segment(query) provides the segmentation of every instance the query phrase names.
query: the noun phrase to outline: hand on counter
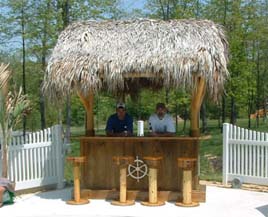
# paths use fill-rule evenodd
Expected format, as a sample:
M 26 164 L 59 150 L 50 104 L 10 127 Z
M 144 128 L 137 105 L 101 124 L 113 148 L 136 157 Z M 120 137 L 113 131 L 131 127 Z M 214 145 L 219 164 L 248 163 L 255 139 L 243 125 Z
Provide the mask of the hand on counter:
M 133 134 L 129 131 L 125 132 L 117 133 L 110 132 L 107 132 L 107 136 L 118 137 L 124 137 L 133 136 Z
M 161 133 L 155 132 L 151 132 L 147 135 L 153 137 L 167 137 L 174 136 L 177 134 L 169 132 Z

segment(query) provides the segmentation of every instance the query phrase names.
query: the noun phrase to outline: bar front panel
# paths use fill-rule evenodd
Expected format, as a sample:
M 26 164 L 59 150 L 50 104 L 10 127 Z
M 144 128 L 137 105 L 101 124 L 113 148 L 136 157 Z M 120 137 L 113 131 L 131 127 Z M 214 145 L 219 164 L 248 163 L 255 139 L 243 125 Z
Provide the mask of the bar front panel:
M 198 148 L 199 142 L 197 138 L 185 137 L 106 137 L 82 137 L 80 141 L 80 148 L 81 156 L 87 156 L 87 163 L 82 168 L 81 180 L 82 182 L 82 188 L 96 190 L 100 190 L 119 189 L 119 167 L 113 163 L 112 158 L 115 156 L 132 156 L 143 161 L 143 157 L 149 156 L 154 157 L 161 156 L 164 158 L 160 162 L 158 173 L 158 190 L 180 191 L 181 189 L 182 171 L 178 169 L 177 162 L 177 157 L 193 157 L 198 158 Z M 130 190 L 148 190 L 148 175 L 138 181 L 129 176 L 127 177 L 127 188 Z M 197 165 L 193 171 L 193 183 L 197 182 Z

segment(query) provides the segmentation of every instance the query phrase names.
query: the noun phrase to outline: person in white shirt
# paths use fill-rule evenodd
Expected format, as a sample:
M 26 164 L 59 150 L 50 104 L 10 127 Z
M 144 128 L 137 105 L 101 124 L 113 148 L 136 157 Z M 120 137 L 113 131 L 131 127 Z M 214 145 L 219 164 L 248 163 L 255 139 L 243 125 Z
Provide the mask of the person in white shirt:
M 175 125 L 173 119 L 171 115 L 167 114 L 167 109 L 164 103 L 157 103 L 155 113 L 151 115 L 148 122 L 149 130 L 149 135 L 152 136 L 174 136 L 175 134 Z

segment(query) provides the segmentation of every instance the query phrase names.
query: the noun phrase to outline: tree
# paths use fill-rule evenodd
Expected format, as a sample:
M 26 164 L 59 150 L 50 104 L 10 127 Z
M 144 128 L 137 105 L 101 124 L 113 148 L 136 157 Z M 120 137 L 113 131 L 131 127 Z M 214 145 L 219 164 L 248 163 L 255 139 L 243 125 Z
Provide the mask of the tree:
M 30 102 L 27 98 L 23 93 L 22 89 L 21 87 L 17 93 L 15 90 L 11 91 L 8 90 L 8 83 L 11 77 L 11 71 L 8 70 L 8 65 L 2 64 L 0 66 L 0 125 L 0 133 L 2 140 L 2 177 L 7 178 L 8 174 L 8 146 L 11 140 L 12 133 L 12 129 L 20 122 L 22 117 L 26 115 L 29 111 L 30 106 Z
M 15 1 L 17 0 L 5 1 L 3 0 L 0 6 L 8 11 L 2 18 L 4 21 L 2 19 L 2 25 L 4 22 L 9 31 L 6 32 L 6 36 L 10 38 L 14 37 L 13 38 L 18 36 L 21 37 L 22 55 L 22 83 L 23 93 L 26 94 L 26 25 L 29 20 L 28 9 L 29 11 L 30 5 L 28 0 Z M 23 120 L 23 130 L 25 136 L 26 126 L 26 117 L 24 117 Z
M 57 33 L 59 27 L 55 24 L 55 20 L 58 16 L 58 13 L 56 9 L 53 4 L 54 4 L 53 0 L 45 0 L 41 1 L 31 1 L 32 9 L 32 21 L 28 25 L 28 32 L 29 30 L 28 39 L 29 43 L 28 48 L 28 54 L 36 59 L 36 68 L 40 71 L 40 75 L 38 83 L 39 85 L 39 99 L 40 117 L 41 127 L 42 129 L 46 128 L 46 121 L 45 102 L 45 98 L 42 89 L 42 85 L 44 74 L 47 64 L 47 59 L 49 54 L 49 50 L 54 46 L 56 41 Z

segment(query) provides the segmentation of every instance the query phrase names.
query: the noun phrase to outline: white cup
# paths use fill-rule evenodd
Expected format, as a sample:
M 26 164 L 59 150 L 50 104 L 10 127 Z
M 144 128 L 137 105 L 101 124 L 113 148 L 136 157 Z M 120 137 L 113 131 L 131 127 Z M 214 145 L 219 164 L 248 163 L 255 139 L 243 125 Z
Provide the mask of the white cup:
M 138 120 L 137 123 L 137 136 L 144 136 L 144 121 L 140 120 Z

